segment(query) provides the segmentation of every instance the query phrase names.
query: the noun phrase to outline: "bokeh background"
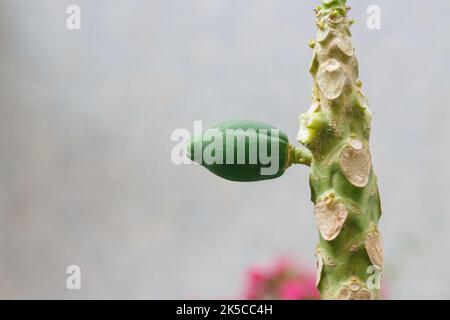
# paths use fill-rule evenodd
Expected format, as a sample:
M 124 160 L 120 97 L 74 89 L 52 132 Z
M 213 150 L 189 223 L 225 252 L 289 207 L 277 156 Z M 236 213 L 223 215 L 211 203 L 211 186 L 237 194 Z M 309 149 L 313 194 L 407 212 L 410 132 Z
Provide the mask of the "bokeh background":
M 308 73 L 311 51 L 307 45 L 315 30 L 313 9 L 319 1 L 295 0 L 0 0 L 0 298 L 135 298 L 139 299 L 228 298 L 238 297 L 244 271 L 249 265 L 265 263 L 280 255 L 290 255 L 309 269 L 315 270 L 314 248 L 318 237 L 309 196 L 307 167 L 292 168 L 279 180 L 253 184 L 237 184 L 218 179 L 199 166 L 175 166 L 171 161 L 171 133 L 178 128 L 193 130 L 193 120 L 202 120 L 206 126 L 228 119 L 255 119 L 280 127 L 295 140 L 298 115 L 309 107 L 312 78 Z M 385 280 L 390 298 L 450 299 L 450 148 L 450 37 L 449 0 L 353 0 L 351 14 L 357 21 L 353 28 L 354 42 L 360 62 L 360 74 L 374 114 L 372 148 L 374 166 L 378 173 L 384 214 L 380 222 L 385 244 Z M 82 290 L 66 290 L 66 266 L 78 264 L 82 271 Z M 72 4 L 80 5 L 82 27 L 78 32 L 66 29 L 66 7 Z M 374 4 L 382 8 L 382 30 L 368 30 L 366 7 Z

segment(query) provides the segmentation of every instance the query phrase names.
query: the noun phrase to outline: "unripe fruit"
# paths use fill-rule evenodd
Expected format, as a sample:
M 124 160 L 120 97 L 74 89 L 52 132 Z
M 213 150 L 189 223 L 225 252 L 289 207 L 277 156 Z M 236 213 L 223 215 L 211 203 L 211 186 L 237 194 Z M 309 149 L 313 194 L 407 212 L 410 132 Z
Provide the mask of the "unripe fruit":
M 286 134 L 278 129 L 266 124 L 254 121 L 246 121 L 238 120 L 236 121 L 228 121 L 220 123 L 206 131 L 202 136 L 193 138 L 187 145 L 187 152 L 190 159 L 195 162 L 200 164 L 216 175 L 231 181 L 244 182 L 249 182 L 273 179 L 283 175 L 289 163 L 291 153 L 288 138 Z

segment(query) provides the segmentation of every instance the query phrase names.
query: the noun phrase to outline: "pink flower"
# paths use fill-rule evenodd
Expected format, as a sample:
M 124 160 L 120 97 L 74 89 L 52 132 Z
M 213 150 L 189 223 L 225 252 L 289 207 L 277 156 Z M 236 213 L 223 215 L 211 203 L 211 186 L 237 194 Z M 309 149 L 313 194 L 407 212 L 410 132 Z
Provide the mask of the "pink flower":
M 315 286 L 315 276 L 298 268 L 288 258 L 281 258 L 267 268 L 253 267 L 248 270 L 246 278 L 246 285 L 243 298 L 251 300 L 272 299 L 300 300 L 309 299 L 319 299 L 319 293 Z
M 304 300 L 319 299 L 320 297 L 318 290 L 316 289 L 314 277 L 308 276 L 305 277 L 301 276 L 296 276 L 298 277 L 291 280 L 285 282 L 280 285 L 280 298 L 286 300 Z
M 299 299 L 306 300 L 313 300 L 320 299 L 320 294 L 316 286 L 316 276 L 312 274 L 308 274 L 304 272 L 303 273 L 302 282 L 304 295 Z
M 264 294 L 266 285 L 267 277 L 263 271 L 256 267 L 254 267 L 248 270 L 247 277 L 246 290 L 244 295 L 245 299 L 252 300 L 261 299 Z
M 269 268 L 268 274 L 273 278 L 277 277 L 282 277 L 288 274 L 293 268 L 293 264 L 288 258 L 284 257 L 279 259 Z
M 292 281 L 287 281 L 281 284 L 280 289 L 280 298 L 284 300 L 299 300 L 303 298 L 305 294 L 305 289 L 304 291 L 303 284 L 298 280 L 290 280 Z

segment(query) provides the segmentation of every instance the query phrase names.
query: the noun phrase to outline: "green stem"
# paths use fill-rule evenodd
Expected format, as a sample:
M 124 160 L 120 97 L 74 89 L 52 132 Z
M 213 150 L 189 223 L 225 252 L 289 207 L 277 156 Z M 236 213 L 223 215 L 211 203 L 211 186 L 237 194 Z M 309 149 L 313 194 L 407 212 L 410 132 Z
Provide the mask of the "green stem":
M 309 166 L 311 166 L 312 158 L 313 157 L 311 151 L 304 146 L 297 147 L 293 147 L 291 144 L 289 147 L 289 151 L 290 153 L 287 167 L 289 167 L 294 164 L 301 164 Z
M 346 0 L 322 0 L 322 5 L 316 9 L 318 31 L 316 39 L 310 43 L 314 53 L 310 71 L 314 78 L 313 103 L 309 111 L 300 117 L 300 128 L 298 140 L 311 151 L 307 162 L 311 164 L 310 183 L 316 219 L 320 233 L 320 241 L 317 247 L 318 271 L 317 283 L 323 299 L 379 299 L 379 289 L 369 285 L 372 274 L 369 270 L 375 268 L 381 271 L 383 263 L 383 254 L 382 241 L 377 226 L 381 211 L 377 182 L 372 166 L 369 145 L 371 114 L 366 98 L 361 89 L 361 83 L 358 78 L 358 66 L 351 40 L 350 27 L 352 23 L 347 17 Z M 306 154 L 303 150 L 298 154 Z

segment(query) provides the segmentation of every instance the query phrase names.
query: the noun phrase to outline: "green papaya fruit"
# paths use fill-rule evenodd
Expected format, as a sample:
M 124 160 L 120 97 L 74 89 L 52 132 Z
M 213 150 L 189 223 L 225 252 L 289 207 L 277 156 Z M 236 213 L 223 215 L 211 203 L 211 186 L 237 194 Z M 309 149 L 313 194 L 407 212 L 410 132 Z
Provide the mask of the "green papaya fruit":
M 189 158 L 193 161 L 203 166 L 214 174 L 230 181 L 243 182 L 250 182 L 266 180 L 277 178 L 284 174 L 289 162 L 290 147 L 287 135 L 278 129 L 266 124 L 254 121 L 248 121 L 238 120 L 236 121 L 228 121 L 220 123 L 204 132 L 201 136 L 195 136 L 187 143 L 187 153 Z

